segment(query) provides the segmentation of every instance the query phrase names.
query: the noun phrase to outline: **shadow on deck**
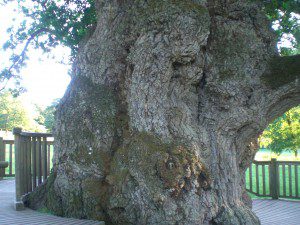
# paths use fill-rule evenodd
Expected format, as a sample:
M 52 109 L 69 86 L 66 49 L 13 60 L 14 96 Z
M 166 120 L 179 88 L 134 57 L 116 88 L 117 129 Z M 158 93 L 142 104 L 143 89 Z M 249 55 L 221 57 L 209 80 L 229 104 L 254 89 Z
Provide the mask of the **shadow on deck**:
M 13 206 L 15 189 L 15 183 L 13 179 L 8 179 L 0 181 L 0 224 L 3 225 L 97 225 L 104 225 L 103 222 L 87 220 L 81 220 L 69 218 L 64 218 L 42 213 L 27 208 L 23 211 L 15 211 Z M 253 205 L 253 210 L 257 215 L 260 219 L 262 225 L 296 225 L 300 224 L 300 202 L 293 201 L 275 200 L 254 200 Z

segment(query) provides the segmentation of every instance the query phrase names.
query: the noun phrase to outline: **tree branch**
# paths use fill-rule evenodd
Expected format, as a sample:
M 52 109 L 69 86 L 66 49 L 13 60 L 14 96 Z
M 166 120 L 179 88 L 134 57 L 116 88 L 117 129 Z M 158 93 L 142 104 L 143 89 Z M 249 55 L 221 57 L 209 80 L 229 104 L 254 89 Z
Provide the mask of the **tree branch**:
M 29 46 L 29 45 L 33 39 L 41 34 L 41 33 L 46 32 L 51 33 L 51 30 L 47 28 L 41 28 L 39 29 L 30 35 L 30 36 L 27 40 L 25 45 L 21 53 L 17 58 L 17 59 L 13 61 L 12 65 L 7 69 L 6 76 L 3 77 L 8 81 L 10 78 L 14 77 L 12 70 L 17 67 L 17 65 L 21 64 L 23 63 L 25 59 L 25 55 L 27 50 Z M 7 81 L 6 83 L 2 88 L 1 86 L 0 91 L 1 91 L 6 87 Z
M 262 79 L 265 84 L 272 89 L 277 89 L 285 85 L 295 81 L 299 80 L 300 76 L 300 55 L 293 55 L 295 56 L 278 57 L 272 58 L 269 62 L 269 71 L 262 76 Z

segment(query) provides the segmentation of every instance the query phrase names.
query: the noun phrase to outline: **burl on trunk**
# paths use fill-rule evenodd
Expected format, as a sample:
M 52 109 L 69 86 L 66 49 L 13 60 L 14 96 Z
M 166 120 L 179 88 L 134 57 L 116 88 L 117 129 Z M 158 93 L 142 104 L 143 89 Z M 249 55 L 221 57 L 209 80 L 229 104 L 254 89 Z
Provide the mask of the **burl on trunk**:
M 244 186 L 244 173 L 257 149 L 256 139 L 270 121 L 300 102 L 299 74 L 300 74 L 299 56 L 280 58 L 276 52 L 276 39 L 257 2 L 242 0 L 147 0 L 97 0 L 98 22 L 94 31 L 82 44 L 73 69 L 72 81 L 57 110 L 55 131 L 56 149 L 52 174 L 47 183 L 29 196 L 27 204 L 33 208 L 45 207 L 56 214 L 64 216 L 104 220 L 109 224 L 203 224 L 248 225 L 261 223 L 251 210 L 251 202 L 247 197 Z

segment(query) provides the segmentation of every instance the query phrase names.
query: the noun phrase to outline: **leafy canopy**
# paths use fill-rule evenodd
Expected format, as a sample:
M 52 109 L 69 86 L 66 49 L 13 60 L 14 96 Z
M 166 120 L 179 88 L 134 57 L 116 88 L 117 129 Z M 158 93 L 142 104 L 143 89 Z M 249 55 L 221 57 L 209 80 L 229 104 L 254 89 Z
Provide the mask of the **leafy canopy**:
M 283 152 L 281 151 L 287 150 L 291 151 L 297 154 L 297 152 L 300 148 L 300 105 L 288 111 L 280 117 L 277 118 L 274 122 L 270 124 L 264 132 L 261 138 L 263 144 L 273 152 L 279 154 Z
M 278 42 L 283 38 L 288 39 L 292 44 L 293 48 L 282 47 L 279 49 L 282 55 L 286 55 L 299 54 L 300 52 L 300 0 L 264 0 L 264 9 L 268 17 L 273 23 L 275 27 L 275 31 L 278 37 Z
M 24 129 L 24 130 L 39 131 L 43 131 L 43 126 L 39 126 L 35 121 L 35 115 L 32 115 L 26 108 L 22 102 L 20 98 L 14 98 L 12 94 L 6 91 L 1 94 L 0 95 L 0 130 L 11 131 L 15 127 L 20 127 Z
M 46 129 L 48 132 L 52 132 L 53 127 L 54 125 L 55 117 L 54 115 L 60 99 L 57 99 L 53 101 L 51 105 L 47 106 L 44 110 L 39 107 L 37 107 L 37 109 L 39 113 L 40 117 L 38 117 L 36 121 L 41 125 L 43 125 Z
M 26 53 L 29 47 L 41 48 L 46 52 L 50 52 L 52 48 L 58 45 L 63 45 L 68 47 L 72 50 L 71 61 L 73 60 L 77 52 L 79 43 L 87 33 L 96 23 L 96 13 L 94 0 L 17 0 L 20 9 L 25 19 L 19 25 L 14 27 L 10 27 L 7 31 L 10 35 L 10 39 L 4 44 L 3 48 L 13 50 L 10 59 L 11 64 L 9 67 L 0 69 L 0 89 L 4 87 L 3 83 L 12 78 L 18 79 L 18 73 L 20 69 L 24 64 L 27 58 Z M 284 55 L 297 53 L 300 48 L 300 34 L 299 21 L 300 7 L 299 0 L 262 0 L 267 17 L 276 25 L 276 32 L 279 40 L 283 37 L 288 37 L 292 43 L 293 48 L 289 49 L 282 47 L 280 51 Z M 15 0 L 2 0 L 6 4 Z
M 13 25 L 7 29 L 7 33 L 9 33 L 10 37 L 2 47 L 5 50 L 10 50 L 12 53 L 10 57 L 11 66 L 4 68 L 0 68 L 0 88 L 4 88 L 3 83 L 12 78 L 19 79 L 18 73 L 25 64 L 27 57 L 27 51 L 29 47 L 40 48 L 45 52 L 49 52 L 58 45 L 63 45 L 71 49 L 71 61 L 74 59 L 80 42 L 89 30 L 96 22 L 96 14 L 94 4 L 94 0 L 17 0 L 20 11 L 16 13 L 22 15 L 24 19 L 21 23 L 14 26 Z M 4 0 L 5 5 L 16 0 Z

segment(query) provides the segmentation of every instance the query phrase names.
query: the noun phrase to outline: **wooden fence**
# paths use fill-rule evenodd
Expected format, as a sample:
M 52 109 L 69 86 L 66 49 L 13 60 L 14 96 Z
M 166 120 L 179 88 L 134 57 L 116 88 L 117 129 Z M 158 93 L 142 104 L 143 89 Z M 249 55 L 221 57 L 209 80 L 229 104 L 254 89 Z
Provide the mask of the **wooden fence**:
M 283 198 L 287 198 L 300 199 L 299 182 L 299 176 L 300 172 L 299 169 L 300 162 L 292 161 L 277 161 L 275 158 L 270 161 L 254 161 L 246 172 L 246 187 L 247 191 L 251 193 L 261 197 L 271 197 L 274 199 Z
M 0 158 L 0 161 L 7 161 L 9 164 L 8 168 L 5 171 L 5 177 L 15 177 L 15 147 L 14 145 L 15 141 L 13 140 L 3 140 L 0 136 L 0 146 L 2 141 L 3 147 L 4 148 L 0 148 L 0 155 L 4 155 Z M 53 154 L 53 140 L 47 140 L 47 166 L 48 174 L 50 170 L 52 165 L 51 159 Z
M 22 130 L 16 127 L 13 131 L 15 144 L 14 148 L 15 160 L 15 171 L 16 193 L 15 209 L 19 210 L 23 208 L 22 196 L 34 190 L 38 186 L 42 184 L 47 178 L 49 174 L 50 170 L 50 146 L 52 143 L 48 142 L 47 138 L 52 137 L 52 134 L 42 133 L 34 133 L 22 132 Z

